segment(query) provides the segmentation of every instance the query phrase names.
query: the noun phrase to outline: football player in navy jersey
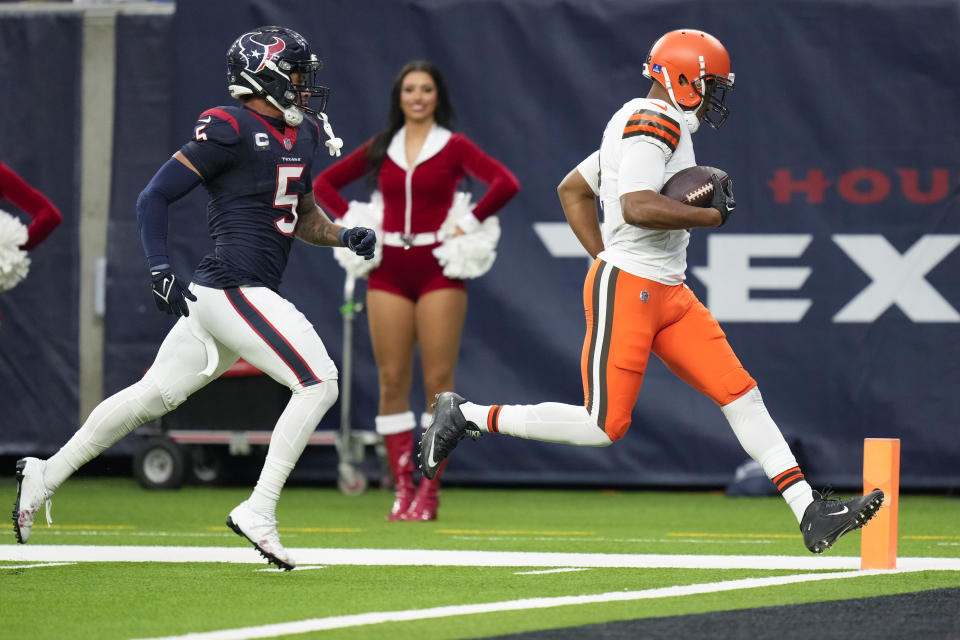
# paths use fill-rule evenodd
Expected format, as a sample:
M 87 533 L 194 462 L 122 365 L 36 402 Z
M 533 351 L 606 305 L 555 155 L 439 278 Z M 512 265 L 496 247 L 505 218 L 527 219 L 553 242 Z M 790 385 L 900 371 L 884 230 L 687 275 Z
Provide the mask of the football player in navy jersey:
M 288 571 L 296 565 L 278 538 L 275 510 L 280 492 L 318 422 L 338 398 L 337 369 L 309 320 L 277 292 L 294 237 L 319 246 L 345 246 L 367 259 L 373 258 L 376 239 L 373 231 L 362 227 L 346 228 L 334 224 L 316 204 L 312 190 L 312 161 L 325 131 L 330 155 L 339 155 L 342 142 L 335 138 L 324 111 L 328 90 L 315 82 L 321 63 L 300 34 L 286 28 L 270 26 L 256 29 L 239 36 L 227 52 L 229 92 L 242 104 L 208 109 L 198 117 L 191 140 L 160 168 L 137 199 L 141 239 L 152 278 L 152 297 L 160 310 L 180 317 L 160 347 L 154 362 L 141 380 L 102 402 L 60 451 L 47 460 L 26 457 L 17 463 L 18 494 L 13 516 L 17 541 L 27 543 L 37 511 L 72 473 L 143 422 L 163 416 L 232 366 L 241 357 L 291 390 L 291 398 L 275 426 L 262 472 L 250 497 L 231 511 L 226 523 L 273 563 Z M 167 253 L 168 206 L 202 183 L 209 193 L 208 228 L 216 249 L 200 261 L 189 288 L 171 268 Z M 311 97 L 320 101 L 315 111 L 308 106 Z

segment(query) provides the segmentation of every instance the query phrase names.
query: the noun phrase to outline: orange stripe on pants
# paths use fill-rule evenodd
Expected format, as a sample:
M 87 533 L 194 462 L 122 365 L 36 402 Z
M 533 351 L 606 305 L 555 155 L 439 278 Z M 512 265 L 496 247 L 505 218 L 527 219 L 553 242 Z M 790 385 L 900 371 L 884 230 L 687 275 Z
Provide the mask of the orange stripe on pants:
M 585 279 L 583 295 L 587 328 L 581 358 L 585 406 L 612 441 L 622 438 L 630 426 L 632 411 L 641 387 L 650 352 L 655 353 L 677 376 L 721 406 L 728 404 L 754 387 L 756 383 L 744 369 L 717 322 L 686 285 L 669 286 L 625 272 L 601 260 L 596 260 Z

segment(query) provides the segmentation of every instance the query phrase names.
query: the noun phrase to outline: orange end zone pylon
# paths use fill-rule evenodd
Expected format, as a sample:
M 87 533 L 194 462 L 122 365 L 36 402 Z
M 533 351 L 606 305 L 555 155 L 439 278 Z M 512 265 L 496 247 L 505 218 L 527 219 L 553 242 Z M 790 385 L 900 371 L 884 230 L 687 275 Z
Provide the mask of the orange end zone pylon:
M 884 501 L 878 512 L 862 530 L 861 545 L 861 569 L 896 569 L 898 520 L 900 445 L 900 440 L 892 438 L 866 438 L 864 442 L 864 467 L 863 471 L 864 493 L 880 488 L 884 493 Z

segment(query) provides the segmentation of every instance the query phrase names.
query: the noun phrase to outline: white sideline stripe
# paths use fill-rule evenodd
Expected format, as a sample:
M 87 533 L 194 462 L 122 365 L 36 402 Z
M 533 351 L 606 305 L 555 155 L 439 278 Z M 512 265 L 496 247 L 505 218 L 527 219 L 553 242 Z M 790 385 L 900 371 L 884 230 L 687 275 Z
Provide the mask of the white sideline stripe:
M 468 605 L 458 605 L 401 611 L 376 612 L 305 620 L 207 632 L 197 632 L 184 635 L 145 639 L 150 640 L 243 640 L 281 636 L 389 622 L 399 622 L 475 614 L 548 608 L 553 607 L 673 597 L 765 587 L 832 579 L 839 579 L 898 572 L 902 570 L 885 571 L 864 571 L 752 578 L 710 583 L 665 587 L 629 592 L 622 591 L 582 596 L 564 596 L 544 598 L 533 598 Z
M 798 570 L 855 570 L 860 568 L 860 557 L 823 555 L 793 556 L 753 555 L 737 556 L 714 555 L 515 552 L 402 549 L 324 548 L 290 548 L 290 554 L 302 565 L 404 566 L 560 567 L 734 569 Z M 0 545 L 0 561 L 31 562 L 218 562 L 260 564 L 264 562 L 251 546 L 222 547 L 188 546 L 28 545 Z M 897 560 L 898 570 L 960 570 L 960 558 L 902 557 Z
M 0 566 L 0 569 L 19 569 L 32 568 L 56 566 L 65 566 L 77 564 L 76 562 L 57 562 L 53 563 L 30 564 L 14 565 L 4 565 Z
M 514 575 L 534 575 L 547 574 L 571 572 L 577 572 L 591 570 L 587 568 L 579 568 L 572 567 L 568 568 L 559 568 L 555 569 L 541 570 L 518 572 L 514 572 Z

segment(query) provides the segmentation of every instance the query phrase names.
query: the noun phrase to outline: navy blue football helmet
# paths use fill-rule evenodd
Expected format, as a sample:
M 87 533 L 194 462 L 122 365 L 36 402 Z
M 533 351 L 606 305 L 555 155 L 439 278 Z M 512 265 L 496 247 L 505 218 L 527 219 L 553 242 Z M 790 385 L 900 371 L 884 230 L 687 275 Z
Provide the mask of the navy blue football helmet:
M 286 122 L 292 126 L 298 126 L 302 120 L 304 111 L 313 114 L 324 112 L 329 94 L 329 89 L 317 83 L 317 72 L 324 67 L 302 36 L 291 29 L 275 26 L 263 26 L 245 33 L 236 39 L 227 52 L 227 64 L 228 88 L 233 98 L 240 98 L 245 95 L 255 95 L 263 98 L 282 111 Z M 312 98 L 320 101 L 315 108 L 310 108 L 307 101 Z M 298 74 L 297 82 L 292 81 L 291 74 Z

